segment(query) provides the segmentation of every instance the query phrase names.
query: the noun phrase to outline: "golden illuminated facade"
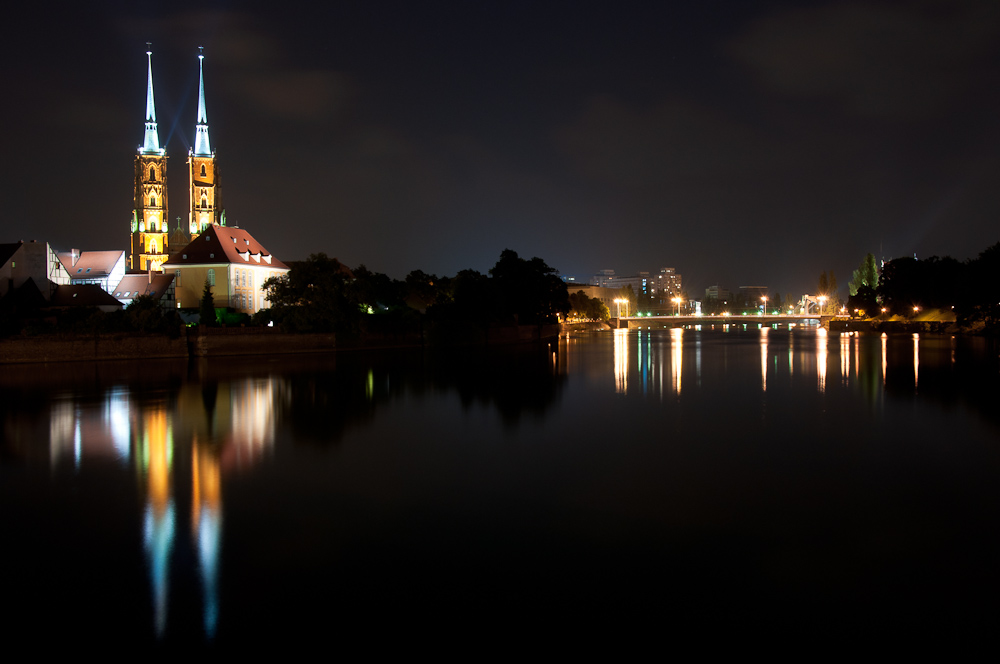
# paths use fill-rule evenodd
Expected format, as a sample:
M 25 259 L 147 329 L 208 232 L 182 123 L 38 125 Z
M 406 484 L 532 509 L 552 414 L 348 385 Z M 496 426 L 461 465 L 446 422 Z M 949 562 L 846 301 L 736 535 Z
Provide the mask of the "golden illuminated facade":
M 215 154 L 210 145 L 204 90 L 203 61 L 204 56 L 199 53 L 199 98 L 195 145 L 188 153 L 190 207 L 189 214 L 189 232 L 192 241 L 212 225 L 225 225 L 225 214 L 222 206 L 218 167 Z
M 131 222 L 131 237 L 128 264 L 128 269 L 160 271 L 168 256 L 167 179 L 167 156 L 159 144 L 153 93 L 151 65 L 151 51 L 147 51 L 148 71 L 144 142 L 135 158 L 135 176 L 134 207 Z

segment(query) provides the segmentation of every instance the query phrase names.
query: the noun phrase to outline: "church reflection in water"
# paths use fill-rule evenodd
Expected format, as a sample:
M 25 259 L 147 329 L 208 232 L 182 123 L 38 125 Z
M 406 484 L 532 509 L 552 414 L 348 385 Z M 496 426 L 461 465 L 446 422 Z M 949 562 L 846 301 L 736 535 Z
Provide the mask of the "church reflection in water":
M 149 581 L 154 633 L 162 638 L 169 625 L 172 563 L 180 547 L 187 547 L 197 561 L 197 575 L 200 586 L 202 623 L 206 638 L 215 635 L 219 617 L 219 577 L 223 507 L 223 475 L 250 467 L 270 453 L 274 440 L 276 396 L 281 392 L 282 378 L 268 377 L 186 383 L 174 394 L 149 397 L 117 387 L 104 391 L 98 408 L 86 408 L 70 398 L 56 402 L 50 411 L 50 462 L 54 468 L 71 462 L 75 469 L 104 457 L 114 459 L 135 469 L 143 499 L 142 536 Z

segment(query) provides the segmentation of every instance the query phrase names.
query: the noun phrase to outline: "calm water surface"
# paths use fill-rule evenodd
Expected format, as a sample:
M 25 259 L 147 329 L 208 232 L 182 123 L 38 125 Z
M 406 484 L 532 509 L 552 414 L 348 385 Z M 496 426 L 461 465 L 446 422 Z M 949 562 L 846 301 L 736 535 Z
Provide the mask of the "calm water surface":
M 0 523 L 10 635 L 220 645 L 322 633 L 346 615 L 441 616 L 612 614 L 625 610 L 697 620 L 773 619 L 778 625 L 852 615 L 861 621 L 928 617 L 963 624 L 997 596 L 1000 439 L 998 347 L 994 341 L 933 336 L 838 335 L 813 328 L 746 330 L 670 330 L 573 335 L 549 346 L 439 353 L 402 351 L 291 358 L 2 367 L 2 442 L 0 449 Z

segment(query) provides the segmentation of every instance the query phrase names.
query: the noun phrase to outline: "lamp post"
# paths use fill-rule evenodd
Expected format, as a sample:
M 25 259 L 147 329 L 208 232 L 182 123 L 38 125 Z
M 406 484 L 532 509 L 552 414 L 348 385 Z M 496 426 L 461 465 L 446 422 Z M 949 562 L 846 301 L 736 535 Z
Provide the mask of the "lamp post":
M 676 310 L 676 315 L 679 316 L 679 310 L 682 299 L 679 297 L 675 297 L 671 299 L 676 305 L 677 309 Z
M 827 297 L 822 295 L 818 297 L 818 299 L 820 306 L 820 316 L 824 315 L 823 314 L 823 306 L 827 298 Z
M 762 296 L 761 299 L 763 303 L 762 312 L 762 314 L 766 316 L 767 314 L 766 310 L 766 306 L 768 298 L 767 296 Z

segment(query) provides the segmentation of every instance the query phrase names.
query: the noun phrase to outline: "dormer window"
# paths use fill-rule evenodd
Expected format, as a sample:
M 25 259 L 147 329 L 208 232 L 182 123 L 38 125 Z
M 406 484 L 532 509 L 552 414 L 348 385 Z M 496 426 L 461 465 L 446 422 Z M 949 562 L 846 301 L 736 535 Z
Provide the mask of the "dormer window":
M 206 235 L 205 238 L 206 241 L 210 241 L 211 238 L 210 237 Z

